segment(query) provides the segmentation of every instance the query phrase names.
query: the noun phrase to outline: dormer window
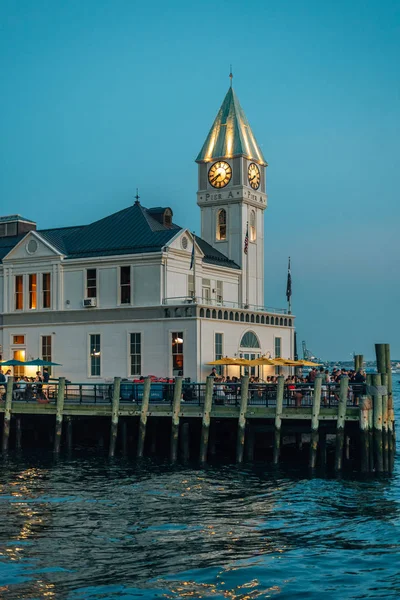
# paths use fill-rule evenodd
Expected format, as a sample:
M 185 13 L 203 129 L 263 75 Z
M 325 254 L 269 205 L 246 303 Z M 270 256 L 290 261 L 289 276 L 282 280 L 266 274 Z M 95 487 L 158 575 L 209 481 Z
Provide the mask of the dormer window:
M 227 219 L 226 210 L 224 209 L 220 209 L 217 213 L 217 222 L 216 235 L 216 239 L 222 241 L 222 240 L 226 240 L 226 233 L 227 235 L 226 227 Z

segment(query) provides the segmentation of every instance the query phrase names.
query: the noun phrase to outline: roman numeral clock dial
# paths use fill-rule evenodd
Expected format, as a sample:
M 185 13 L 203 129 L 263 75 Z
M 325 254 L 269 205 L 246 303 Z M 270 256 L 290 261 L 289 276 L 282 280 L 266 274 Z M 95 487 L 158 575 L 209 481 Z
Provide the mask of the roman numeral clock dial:
M 255 190 L 259 189 L 260 183 L 260 171 L 258 167 L 255 163 L 251 163 L 248 168 L 248 180 L 251 187 Z
M 229 164 L 223 161 L 218 161 L 211 166 L 209 170 L 208 175 L 209 182 L 213 187 L 217 188 L 221 188 L 226 186 L 229 182 L 232 176 L 232 170 Z

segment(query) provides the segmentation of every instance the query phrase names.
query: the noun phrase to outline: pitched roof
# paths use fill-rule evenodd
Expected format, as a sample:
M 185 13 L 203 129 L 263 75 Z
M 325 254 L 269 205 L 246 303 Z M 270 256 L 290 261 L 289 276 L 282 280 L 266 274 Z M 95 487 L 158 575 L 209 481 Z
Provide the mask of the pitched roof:
M 167 227 L 152 217 L 151 211 L 143 207 L 138 202 L 131 206 L 88 225 L 66 227 L 40 230 L 36 232 L 46 240 L 68 259 L 104 256 L 112 256 L 160 251 L 182 228 L 174 223 Z M 236 269 L 241 268 L 201 238 L 195 237 L 204 255 L 203 262 Z M 0 262 L 26 234 L 17 236 L 0 238 Z
M 266 166 L 267 164 L 253 134 L 248 121 L 236 95 L 232 87 L 230 87 L 226 95 L 206 140 L 199 154 L 196 159 L 197 162 L 207 162 L 220 158 L 231 158 L 234 156 L 244 156 Z

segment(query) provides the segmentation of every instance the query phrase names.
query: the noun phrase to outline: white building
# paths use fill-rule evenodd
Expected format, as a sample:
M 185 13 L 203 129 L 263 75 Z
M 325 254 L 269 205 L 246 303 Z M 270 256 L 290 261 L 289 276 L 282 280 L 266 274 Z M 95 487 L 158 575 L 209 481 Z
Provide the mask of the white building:
M 222 356 L 254 357 L 268 353 L 272 356 L 294 357 L 294 317 L 283 310 L 264 308 L 264 212 L 267 206 L 266 181 L 266 163 L 233 89 L 230 87 L 198 158 L 198 184 L 197 201 L 201 211 L 201 238 L 196 238 L 193 266 L 193 237 L 189 230 L 173 224 L 171 207 L 145 209 L 137 200 L 134 205 L 88 225 L 42 230 L 36 228 L 36 224 L 17 215 L 0 218 L 0 340 L 3 361 L 12 358 L 27 360 L 39 357 L 62 364 L 52 372 L 57 376 L 62 374 L 73 381 L 103 381 L 114 376 L 131 377 L 141 375 L 173 376 L 182 372 L 184 376 L 200 381 L 211 371 L 206 363 Z

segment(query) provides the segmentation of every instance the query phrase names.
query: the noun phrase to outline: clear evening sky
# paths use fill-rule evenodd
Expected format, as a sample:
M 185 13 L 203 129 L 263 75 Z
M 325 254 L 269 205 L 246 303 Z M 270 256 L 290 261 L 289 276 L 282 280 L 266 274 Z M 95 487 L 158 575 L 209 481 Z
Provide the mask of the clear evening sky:
M 177 223 L 199 232 L 200 212 L 196 204 L 197 170 L 195 160 L 229 85 L 229 64 L 233 63 L 234 87 L 268 163 L 269 208 L 266 212 L 266 305 L 285 307 L 287 256 L 292 256 L 293 311 L 297 316 L 299 351 L 304 338 L 312 352 L 326 359 L 348 359 L 353 350 L 372 358 L 374 341 L 391 342 L 392 356 L 400 358 L 399 295 L 400 209 L 399 205 L 400 109 L 400 3 L 396 0 L 280 1 L 160 2 L 81 0 L 3 0 L 0 5 L 1 117 L 0 156 L 0 214 L 19 213 L 38 222 L 39 228 L 88 223 L 131 204 L 138 186 L 143 206 L 170 205 Z

